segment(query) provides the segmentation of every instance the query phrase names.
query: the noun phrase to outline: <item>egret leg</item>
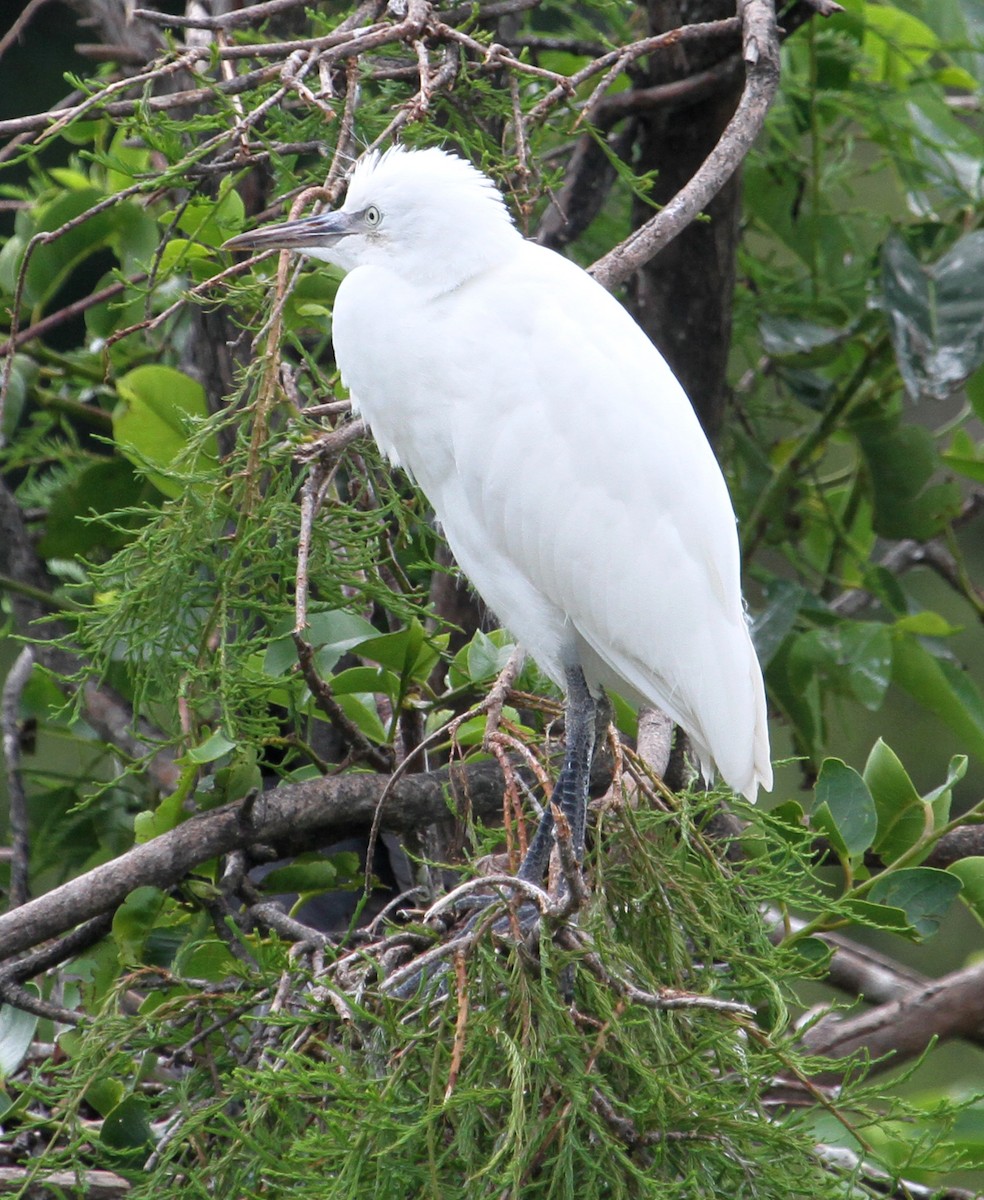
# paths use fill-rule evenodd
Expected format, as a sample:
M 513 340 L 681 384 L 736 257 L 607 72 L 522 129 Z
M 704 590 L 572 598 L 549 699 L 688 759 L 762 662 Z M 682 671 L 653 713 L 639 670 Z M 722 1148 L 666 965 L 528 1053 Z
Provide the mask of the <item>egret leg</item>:
M 597 703 L 591 694 L 580 666 L 572 666 L 567 669 L 566 737 L 564 762 L 553 791 L 553 803 L 559 806 L 569 825 L 575 857 L 579 864 L 583 858 L 589 781 L 594 746 Z M 546 870 L 554 840 L 554 818 L 549 804 L 545 810 L 518 872 L 519 879 L 540 884 Z

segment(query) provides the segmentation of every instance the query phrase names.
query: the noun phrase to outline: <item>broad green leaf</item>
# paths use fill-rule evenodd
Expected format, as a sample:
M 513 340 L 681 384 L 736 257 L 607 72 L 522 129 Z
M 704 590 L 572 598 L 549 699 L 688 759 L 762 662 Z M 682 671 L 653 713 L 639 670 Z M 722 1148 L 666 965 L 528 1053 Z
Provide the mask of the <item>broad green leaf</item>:
M 796 356 L 813 360 L 816 356 L 813 352 L 820 350 L 828 351 L 820 358 L 829 357 L 829 347 L 838 343 L 845 335 L 842 329 L 826 327 L 807 320 L 768 314 L 761 319 L 759 327 L 764 349 L 771 356 Z
M 906 388 L 913 400 L 928 397 L 945 399 L 984 362 L 984 230 L 975 230 L 958 239 L 950 250 L 930 266 L 921 263 L 898 234 L 889 238 L 885 244 L 882 263 L 882 289 L 896 355 Z
M 5 441 L 9 443 L 14 437 L 28 394 L 36 382 L 38 374 L 38 364 L 26 355 L 16 353 L 10 366 L 7 392 L 3 411 L 2 434 Z
M 175 959 L 175 970 L 177 974 L 191 978 L 225 982 L 235 975 L 238 965 L 226 942 L 214 937 L 209 937 L 181 947 Z
M 291 893 L 323 892 L 335 887 L 338 879 L 338 870 L 328 858 L 317 861 L 295 862 L 288 866 L 277 868 L 262 878 L 263 891 L 274 894 Z
M 336 697 L 337 702 L 344 713 L 366 737 L 378 744 L 385 744 L 388 739 L 386 731 L 380 719 L 372 696 L 364 694 L 344 694 Z
M 243 200 L 232 185 L 232 176 L 224 178 L 218 199 L 193 199 L 177 213 L 177 226 L 188 238 L 211 247 L 218 247 L 233 234 L 241 230 L 245 217 Z
M 341 610 L 328 610 L 310 614 L 307 627 L 303 632 L 304 639 L 319 650 L 318 660 L 321 671 L 330 672 L 343 654 L 377 635 L 378 631 L 366 620 L 357 614 Z M 290 633 L 292 622 L 287 622 L 277 629 L 264 658 L 263 669 L 268 675 L 281 676 L 294 668 L 297 663 L 297 651 Z
M 941 457 L 949 469 L 975 482 L 984 483 L 984 453 L 975 449 L 973 453 L 965 454 L 957 453 L 953 449 L 943 452 Z
M 447 682 L 454 689 L 470 686 L 486 684 L 494 680 L 504 667 L 515 648 L 515 644 L 505 630 L 495 629 L 488 633 L 479 630 L 468 642 L 457 651 L 448 667 Z
M 783 581 L 777 587 L 766 608 L 756 616 L 752 624 L 751 632 L 760 663 L 765 668 L 793 628 L 807 593 L 801 586 Z
M 174 238 L 169 240 L 163 249 L 159 261 L 159 272 L 162 277 L 177 272 L 189 274 L 198 281 L 200 276 L 204 277 L 212 268 L 213 258 L 210 250 L 196 242 L 180 238 Z
M 132 185 L 136 178 L 148 170 L 150 151 L 146 144 L 131 137 L 127 129 L 120 127 L 116 131 L 108 148 L 99 158 L 106 170 L 107 189 L 111 192 L 121 191 Z
M 946 618 L 935 612 L 926 610 L 898 618 L 893 625 L 894 630 L 911 635 L 937 638 L 951 636 L 960 631 L 960 627 L 950 625 Z
M 883 740 L 879 739 L 870 752 L 862 777 L 869 788 L 878 816 L 878 831 L 873 847 L 887 864 L 912 847 L 927 831 L 928 815 L 923 801 L 898 757 Z
M 896 157 L 896 167 L 907 188 L 907 201 L 911 210 L 933 221 L 938 221 L 941 202 L 960 207 L 978 206 L 984 198 L 984 174 L 981 170 L 980 132 L 953 112 L 937 89 L 918 89 L 912 99 L 907 98 L 896 118 L 908 132 L 912 154 Z M 895 113 L 886 115 L 891 121 Z
M 961 898 L 978 920 L 984 923 L 984 856 L 969 856 L 949 865 L 947 870 L 959 880 L 962 886 Z
M 358 667 L 346 670 L 332 676 L 329 682 L 333 693 L 337 695 L 352 693 L 382 693 L 394 700 L 398 698 L 400 691 L 400 677 L 392 672 L 376 667 Z
M 113 435 L 122 452 L 136 464 L 158 466 L 180 474 L 192 473 L 217 460 L 217 444 L 212 436 L 190 462 L 186 455 L 190 436 L 189 418 L 204 419 L 208 414 L 204 389 L 197 381 L 172 367 L 154 364 L 137 367 L 120 378 L 116 383 L 120 401 L 113 414 Z M 187 485 L 179 478 L 150 471 L 149 478 L 162 493 L 172 497 L 180 495 Z
M 984 421 L 984 369 L 979 369 L 967 380 L 966 389 L 967 397 L 977 417 Z
M 919 70 L 939 47 L 939 39 L 930 27 L 914 16 L 891 5 L 880 6 L 868 3 L 865 7 L 865 28 L 863 47 L 874 80 L 898 87 L 904 86 L 913 74 Z
M 356 647 L 356 652 L 361 656 L 366 657 L 393 671 L 404 681 L 426 679 L 439 659 L 439 653 L 428 641 L 422 625 L 414 618 L 401 630 L 388 634 L 376 635 Z
M 145 944 L 154 927 L 167 900 L 166 894 L 155 887 L 145 886 L 136 889 L 130 893 L 114 914 L 112 929 L 112 935 L 118 949 L 121 961 L 125 964 L 142 964 Z
M 171 830 L 188 818 L 190 814 L 187 810 L 188 795 L 184 788 L 180 788 L 171 794 L 163 798 L 154 810 L 140 813 L 134 818 L 134 831 L 136 844 L 142 844 Z
M 40 553 L 48 558 L 74 558 L 86 555 L 97 547 L 118 549 L 130 539 L 125 528 L 127 521 L 114 517 L 112 523 L 99 519 L 104 514 L 111 514 L 139 503 L 145 490 L 145 483 L 137 477 L 129 463 L 118 458 L 96 461 L 53 496 L 48 509 L 45 533 L 39 544 Z
M 949 820 L 952 791 L 955 784 L 965 777 L 968 767 L 968 758 L 964 755 L 955 755 L 949 762 L 946 781 L 922 797 L 924 803 L 929 805 L 933 808 L 935 828 L 939 828 Z
M 871 900 L 877 903 L 900 908 L 904 911 L 910 924 L 919 936 L 928 937 L 936 932 L 960 890 L 960 880 L 948 871 L 925 867 L 914 867 L 886 873 L 875 881 L 869 893 Z
M 817 937 L 811 936 L 791 941 L 790 948 L 802 965 L 801 969 L 806 973 L 819 973 L 825 970 L 834 951 L 833 946 Z
M 893 665 L 893 680 L 927 709 L 935 714 L 957 733 L 966 749 L 979 759 L 984 760 L 984 701 L 975 684 L 959 666 L 933 655 L 916 639 L 904 636 L 896 638 Z
M 863 705 L 873 711 L 880 707 L 891 678 L 892 642 L 890 631 L 885 625 L 874 622 L 854 622 L 841 624 L 836 630 L 837 661 L 844 668 L 850 690 Z
M 39 1019 L 36 1015 L 4 1003 L 0 1008 L 0 1080 L 7 1078 L 17 1071 L 24 1059 L 34 1038 Z M 37 998 L 40 994 L 34 984 L 26 984 L 27 990 Z
M 35 245 L 25 274 L 24 299 L 31 307 L 42 308 L 56 295 L 72 272 L 79 264 L 108 245 L 114 233 L 116 221 L 112 208 L 108 208 L 81 222 L 50 242 Z M 90 187 L 62 191 L 37 213 L 37 232 L 52 233 L 68 223 L 77 219 L 105 198 L 100 190 Z
M 859 773 L 839 759 L 827 758 L 822 764 L 815 788 L 815 808 L 813 814 L 813 824 L 828 834 L 848 858 L 857 859 L 870 847 L 876 834 L 878 821 L 875 805 L 864 779 Z
M 235 749 L 238 743 L 227 738 L 222 729 L 220 728 L 215 731 L 200 745 L 189 750 L 186 755 L 187 759 L 196 764 L 201 764 L 213 762 Z
M 129 1095 L 106 1116 L 103 1122 L 99 1139 L 107 1146 L 115 1150 L 129 1150 L 142 1149 L 153 1143 L 148 1104 L 141 1096 Z
M 105 1116 L 117 1107 L 125 1097 L 126 1091 L 124 1084 L 117 1078 L 110 1076 L 100 1076 L 86 1086 L 83 1100 L 102 1116 Z
M 927 540 L 939 532 L 947 521 L 958 513 L 961 501 L 956 484 L 932 482 L 940 464 L 933 436 L 923 426 L 902 423 L 898 415 L 880 412 L 860 414 L 851 424 L 864 454 L 872 486 L 874 506 L 873 527 L 882 537 Z
M 893 933 L 911 937 L 915 934 L 907 913 L 901 908 L 866 900 L 846 900 L 842 906 L 843 910 L 854 920 L 863 925 Z

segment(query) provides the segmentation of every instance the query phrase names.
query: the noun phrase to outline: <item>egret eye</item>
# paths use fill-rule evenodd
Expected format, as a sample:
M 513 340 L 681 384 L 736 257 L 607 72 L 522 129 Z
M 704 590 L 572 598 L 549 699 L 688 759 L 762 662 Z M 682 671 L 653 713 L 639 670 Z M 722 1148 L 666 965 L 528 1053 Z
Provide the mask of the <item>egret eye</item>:
M 368 227 L 373 228 L 377 227 L 381 221 L 381 213 L 377 207 L 370 205 L 364 212 L 363 217 L 365 222 Z

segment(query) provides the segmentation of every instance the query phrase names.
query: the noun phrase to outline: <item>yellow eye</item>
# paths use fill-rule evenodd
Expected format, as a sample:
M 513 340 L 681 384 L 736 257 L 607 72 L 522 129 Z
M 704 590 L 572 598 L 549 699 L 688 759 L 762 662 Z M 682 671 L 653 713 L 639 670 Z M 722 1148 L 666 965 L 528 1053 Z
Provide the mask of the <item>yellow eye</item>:
M 364 212 L 363 217 L 367 226 L 373 228 L 379 225 L 381 221 L 381 214 L 378 208 L 374 206 L 369 206 Z

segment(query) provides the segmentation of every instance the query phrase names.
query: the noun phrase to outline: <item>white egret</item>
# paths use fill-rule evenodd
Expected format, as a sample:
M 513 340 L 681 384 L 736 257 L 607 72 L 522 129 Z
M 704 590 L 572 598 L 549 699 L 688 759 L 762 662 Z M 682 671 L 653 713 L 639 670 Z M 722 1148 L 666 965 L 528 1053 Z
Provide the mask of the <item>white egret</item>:
M 717 772 L 749 801 L 772 782 L 763 677 L 751 642 L 741 594 L 736 520 L 725 481 L 690 403 L 664 359 L 620 304 L 577 265 L 521 237 L 492 181 L 461 158 L 439 149 L 409 151 L 397 147 L 357 164 L 341 209 L 236 236 L 225 245 L 240 249 L 292 249 L 344 269 L 333 312 L 333 341 L 340 374 L 384 454 L 406 469 L 426 494 L 458 563 L 485 602 L 555 683 L 567 692 L 567 745 L 554 796 L 570 823 L 576 855 L 582 854 L 596 699 L 607 686 L 636 704 L 659 707 L 687 732 L 706 778 Z M 548 813 L 520 872 L 527 879 L 542 877 L 554 833 Z

